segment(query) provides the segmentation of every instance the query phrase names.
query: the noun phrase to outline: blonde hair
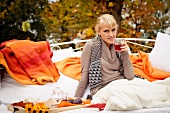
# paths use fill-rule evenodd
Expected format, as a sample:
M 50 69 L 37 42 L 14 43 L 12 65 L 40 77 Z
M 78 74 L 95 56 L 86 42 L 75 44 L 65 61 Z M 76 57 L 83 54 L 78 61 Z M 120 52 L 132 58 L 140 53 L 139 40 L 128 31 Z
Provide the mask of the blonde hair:
M 118 28 L 118 25 L 115 19 L 112 15 L 108 14 L 105 14 L 101 15 L 101 16 L 97 18 L 97 22 L 95 28 L 96 34 L 102 25 L 106 25 L 112 27 L 114 27 L 116 25 Z

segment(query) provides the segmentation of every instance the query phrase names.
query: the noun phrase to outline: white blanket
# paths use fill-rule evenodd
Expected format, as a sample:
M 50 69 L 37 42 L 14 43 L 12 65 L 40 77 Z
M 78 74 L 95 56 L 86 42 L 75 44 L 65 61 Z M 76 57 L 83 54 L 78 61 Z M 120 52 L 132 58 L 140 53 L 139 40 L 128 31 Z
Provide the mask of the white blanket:
M 170 105 L 170 78 L 164 79 L 166 80 L 161 80 L 153 82 L 149 82 L 149 81 L 137 78 L 133 79 L 134 80 L 129 81 L 125 79 L 119 80 L 114 81 L 110 83 L 105 87 L 103 88 L 94 95 L 93 98 L 92 102 L 95 103 L 106 103 L 105 111 L 106 110 L 131 110 L 147 108 L 160 107 L 169 107 Z

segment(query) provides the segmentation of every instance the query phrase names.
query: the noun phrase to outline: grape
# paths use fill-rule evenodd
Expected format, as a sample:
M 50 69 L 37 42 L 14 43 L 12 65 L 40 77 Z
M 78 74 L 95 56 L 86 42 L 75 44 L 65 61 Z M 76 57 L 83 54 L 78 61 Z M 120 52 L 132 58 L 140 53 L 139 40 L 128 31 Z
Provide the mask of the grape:
M 87 95 L 86 99 L 92 100 L 92 96 L 91 95 Z
M 81 104 L 82 102 L 83 101 L 79 98 L 76 98 L 73 103 L 74 104 Z
M 75 101 L 72 99 L 69 100 L 67 100 L 67 102 L 72 103 Z

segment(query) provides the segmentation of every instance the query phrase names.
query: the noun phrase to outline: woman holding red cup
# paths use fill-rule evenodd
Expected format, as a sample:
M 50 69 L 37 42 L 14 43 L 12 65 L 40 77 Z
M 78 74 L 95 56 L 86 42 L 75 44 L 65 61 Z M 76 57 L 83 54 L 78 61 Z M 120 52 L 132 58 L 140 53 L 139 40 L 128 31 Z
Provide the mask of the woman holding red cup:
M 125 79 L 132 80 L 134 77 L 134 72 L 133 67 L 129 58 L 129 52 L 128 54 L 129 48 L 124 38 L 121 42 L 121 46 L 118 51 L 117 49 L 116 51 L 116 43 L 117 37 L 116 39 L 118 26 L 116 21 L 112 15 L 108 14 L 104 14 L 99 17 L 98 16 L 97 22 L 95 28 L 96 33 L 96 37 L 86 43 L 83 49 L 82 53 L 81 58 L 82 76 L 76 91 L 75 96 L 76 97 L 83 97 L 85 91 L 88 85 L 89 85 L 90 91 L 90 95 L 92 96 L 102 88 L 104 87 L 111 82 L 115 80 L 121 79 Z

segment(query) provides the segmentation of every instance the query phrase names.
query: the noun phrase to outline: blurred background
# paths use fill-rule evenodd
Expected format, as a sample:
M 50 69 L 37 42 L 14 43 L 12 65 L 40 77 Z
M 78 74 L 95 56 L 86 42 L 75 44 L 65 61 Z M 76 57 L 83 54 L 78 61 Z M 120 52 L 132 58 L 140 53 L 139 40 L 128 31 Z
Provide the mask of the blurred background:
M 52 44 L 69 41 L 76 40 L 92 39 L 95 36 L 94 27 L 97 17 L 105 13 L 112 14 L 116 19 L 119 25 L 118 37 L 125 38 L 134 38 L 155 39 L 158 31 L 159 32 L 170 34 L 170 0 L 0 0 L 0 42 L 2 42 L 13 39 L 28 39 L 34 41 L 42 41 L 46 40 Z M 151 50 L 135 45 L 129 45 L 133 52 L 140 50 L 149 52 Z M 81 43 L 78 45 L 69 45 L 61 46 L 61 48 L 66 48 L 72 46 L 74 49 L 78 46 L 82 46 L 85 44 Z M 153 46 L 155 44 L 151 42 L 142 42 L 138 42 L 149 46 Z

